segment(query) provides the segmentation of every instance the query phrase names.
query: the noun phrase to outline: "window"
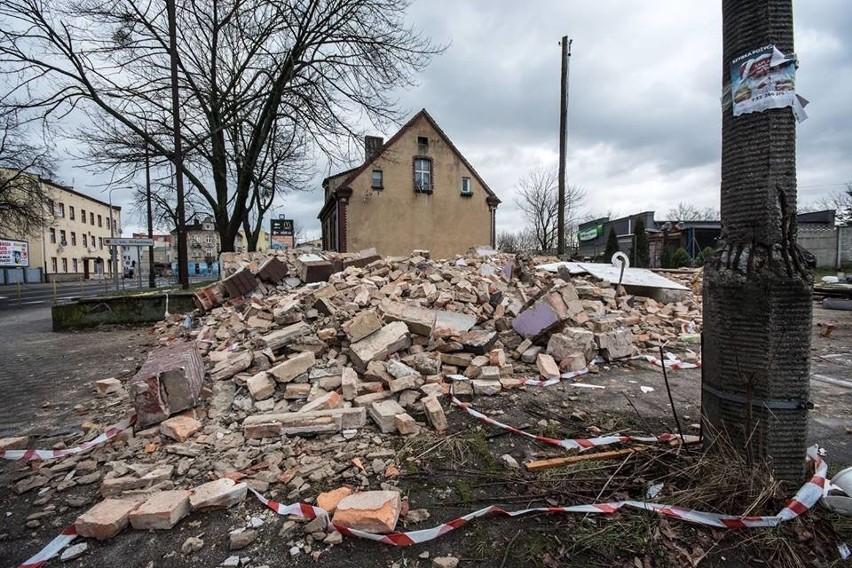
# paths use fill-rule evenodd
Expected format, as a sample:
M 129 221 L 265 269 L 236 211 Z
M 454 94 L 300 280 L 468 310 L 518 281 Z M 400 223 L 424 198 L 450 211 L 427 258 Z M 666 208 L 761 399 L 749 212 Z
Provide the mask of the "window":
M 51 264 L 52 272 L 55 273 L 57 272 L 57 258 L 55 257 L 51 257 Z
M 430 159 L 422 158 L 416 158 L 414 161 L 414 189 L 418 192 L 427 192 L 431 193 L 432 189 L 432 163 Z
M 90 224 L 94 225 L 94 213 L 92 212 L 90 212 Z
M 383 189 L 383 170 L 372 170 L 372 189 Z
M 73 232 L 70 233 L 71 239 L 71 244 L 72 246 L 76 246 L 77 244 L 76 232 L 71 231 Z
M 87 247 L 88 245 L 87 235 L 85 233 L 83 234 L 82 235 L 82 245 L 83 247 Z
M 66 231 L 64 230 L 60 230 L 60 243 L 58 243 L 62 246 L 66 246 L 67 244 L 66 235 Z
M 474 192 L 472 192 L 471 179 L 468 177 L 462 177 L 461 184 L 461 194 L 469 196 Z
M 428 154 L 428 138 L 419 136 L 417 137 L 418 151 L 419 154 Z
M 207 245 L 212 245 L 213 241 L 213 239 L 212 235 L 206 235 L 206 237 L 205 241 Z
M 86 224 L 86 211 L 83 209 L 80 210 L 81 214 L 81 222 L 84 224 Z
M 56 231 L 53 227 L 49 229 L 49 233 L 50 243 L 52 244 L 56 244 Z
M 55 205 L 53 200 L 48 198 L 47 202 L 48 210 L 51 215 L 55 215 Z
M 98 227 L 102 227 L 102 216 L 100 215 L 97 216 L 98 223 Z
M 75 220 L 75 209 L 73 206 L 69 206 L 69 219 L 71 220 Z
M 99 249 L 103 250 L 103 239 L 102 237 L 98 237 Z
M 66 273 L 68 272 L 68 265 L 67 258 L 63 258 L 61 259 L 62 263 L 62 270 L 65 274 Z
M 73 268 L 73 272 L 76 273 L 78 272 L 78 259 L 74 258 L 72 261 Z

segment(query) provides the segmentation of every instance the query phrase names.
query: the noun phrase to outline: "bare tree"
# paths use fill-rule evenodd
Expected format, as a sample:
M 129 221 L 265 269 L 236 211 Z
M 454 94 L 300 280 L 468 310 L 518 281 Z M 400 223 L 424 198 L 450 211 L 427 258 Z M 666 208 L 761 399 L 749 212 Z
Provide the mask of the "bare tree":
M 394 88 L 411 84 L 411 78 L 442 50 L 403 21 L 411 0 L 177 0 L 181 139 L 186 155 L 182 169 L 191 189 L 205 201 L 214 218 L 224 250 L 233 250 L 235 238 L 252 206 L 262 210 L 267 195 L 253 202 L 253 193 L 271 185 L 264 177 L 264 159 L 280 128 L 300 132 L 331 154 L 342 138 L 358 134 L 359 124 L 365 119 L 377 125 L 398 121 L 401 117 L 395 103 Z M 106 168 L 139 170 L 146 150 L 155 158 L 172 158 L 172 142 L 168 26 L 164 0 L 5 0 L 0 6 L 0 73 L 10 87 L 0 94 L 3 106 L 28 112 L 30 119 L 55 122 L 75 110 L 85 112 L 89 126 L 83 130 L 90 147 L 88 156 Z
M 515 203 L 524 214 L 535 239 L 535 248 L 544 251 L 549 251 L 556 247 L 558 232 L 558 179 L 557 172 L 551 168 L 539 167 L 530 172 L 518 182 L 519 194 Z M 577 186 L 569 185 L 565 191 L 565 209 L 566 243 L 570 246 L 576 245 L 576 229 L 580 205 L 585 197 L 585 190 Z
M 721 219 L 719 210 L 712 207 L 699 208 L 691 204 L 681 202 L 674 208 L 670 209 L 667 215 L 667 220 L 674 221 L 713 221 Z
M 0 177 L 0 234 L 8 237 L 13 236 L 23 237 L 37 233 L 53 221 L 53 212 L 49 208 L 49 196 L 41 183 L 40 176 L 49 176 L 51 167 L 50 156 L 45 148 L 30 143 L 13 112 L 0 117 Z
M 847 225 L 852 222 L 852 183 L 847 183 L 845 191 L 837 191 L 810 204 L 800 208 L 800 212 L 813 211 L 834 210 L 836 222 L 841 225 Z

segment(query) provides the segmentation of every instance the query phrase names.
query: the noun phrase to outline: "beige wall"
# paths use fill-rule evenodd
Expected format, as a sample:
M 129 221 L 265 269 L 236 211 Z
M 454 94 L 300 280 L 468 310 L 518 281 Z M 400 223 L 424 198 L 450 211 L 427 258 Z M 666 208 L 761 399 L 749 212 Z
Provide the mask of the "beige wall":
M 65 188 L 46 181 L 41 181 L 53 202 L 54 220 L 50 226 L 45 228 L 40 234 L 28 235 L 2 235 L 11 238 L 28 241 L 29 261 L 29 268 L 44 268 L 49 278 L 76 280 L 82 278 L 84 271 L 84 263 L 88 260 L 89 274 L 90 278 L 96 277 L 95 259 L 99 258 L 103 260 L 103 272 L 109 275 L 111 271 L 109 264 L 109 247 L 102 244 L 102 240 L 110 236 L 110 208 L 107 204 Z M 120 207 L 113 206 L 113 219 L 116 225 L 114 236 L 120 236 L 121 224 Z M 120 251 L 118 251 L 117 268 L 119 274 L 123 270 Z M 66 245 L 61 244 L 63 230 L 65 235 Z M 83 245 L 83 235 L 86 235 L 86 246 Z M 84 210 L 86 217 L 84 224 L 82 217 Z M 52 240 L 51 234 L 56 235 Z
M 429 249 L 433 258 L 446 258 L 462 252 L 472 246 L 490 244 L 491 215 L 486 201 L 487 193 L 460 159 L 422 116 L 400 139 L 349 185 L 353 191 L 347 210 L 347 250 L 354 252 L 374 246 L 381 255 L 406 255 L 415 249 Z M 433 190 L 431 194 L 415 192 L 413 186 L 413 157 L 418 154 L 417 136 L 426 136 L 429 140 L 428 156 L 433 160 Z M 382 169 L 384 179 L 384 190 L 371 190 L 373 169 Z M 461 196 L 461 177 L 470 177 L 473 193 L 471 197 Z

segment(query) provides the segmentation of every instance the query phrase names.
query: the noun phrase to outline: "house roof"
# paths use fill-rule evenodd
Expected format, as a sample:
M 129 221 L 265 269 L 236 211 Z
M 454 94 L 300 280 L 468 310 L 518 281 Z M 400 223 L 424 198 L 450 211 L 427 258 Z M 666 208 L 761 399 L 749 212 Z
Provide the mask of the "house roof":
M 337 187 L 346 187 L 356 178 L 368 168 L 387 150 L 391 147 L 421 118 L 425 118 L 428 122 L 450 148 L 454 152 L 458 155 L 464 165 L 467 167 L 489 196 L 495 199 L 500 203 L 499 199 L 464 156 L 439 126 L 428 112 L 424 108 L 413 117 L 371 156 L 367 158 L 362 165 L 348 171 L 348 175 Z M 346 173 L 345 171 L 326 178 L 323 182 L 324 186 L 328 180 Z

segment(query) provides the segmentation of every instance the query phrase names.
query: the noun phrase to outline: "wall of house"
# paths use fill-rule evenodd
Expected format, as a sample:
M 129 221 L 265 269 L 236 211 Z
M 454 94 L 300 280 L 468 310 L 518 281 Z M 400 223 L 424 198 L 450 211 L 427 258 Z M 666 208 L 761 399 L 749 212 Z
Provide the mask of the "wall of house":
M 801 246 L 813 254 L 816 258 L 817 268 L 835 268 L 837 259 L 837 245 L 838 231 L 833 227 L 823 227 L 811 228 L 800 225 L 798 228 L 797 239 L 797 244 Z
M 840 243 L 840 267 L 845 270 L 852 269 L 852 226 L 842 227 L 837 229 Z
M 406 255 L 415 249 L 429 249 L 433 258 L 447 258 L 476 245 L 490 245 L 491 215 L 486 201 L 487 193 L 460 159 L 431 126 L 425 118 L 421 118 L 368 168 L 349 185 L 353 191 L 347 210 L 347 251 L 355 251 L 375 247 L 380 255 Z M 419 154 L 417 140 L 420 135 L 429 138 L 427 156 L 432 159 L 433 193 L 415 193 L 413 181 L 413 158 Z M 371 190 L 373 169 L 382 169 L 384 178 L 382 190 Z M 462 177 L 470 177 L 473 194 L 469 197 L 461 195 Z

